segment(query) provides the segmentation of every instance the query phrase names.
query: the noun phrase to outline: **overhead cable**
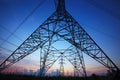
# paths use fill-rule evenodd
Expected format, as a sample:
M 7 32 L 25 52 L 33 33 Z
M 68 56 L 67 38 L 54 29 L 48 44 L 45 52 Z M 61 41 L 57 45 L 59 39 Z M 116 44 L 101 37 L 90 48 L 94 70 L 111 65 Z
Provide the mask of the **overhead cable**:
M 16 47 L 19 47 L 13 43 L 12 43 L 8 41 L 5 41 L 8 43 Z M 6 40 L 0 37 L 0 40 L 4 41 Z M 1 44 L 0 47 L 2 46 Z
M 12 34 L 13 33 L 4 26 L 0 24 L 1 28 Z M 13 35 L 13 36 L 21 41 L 23 41 L 21 38 L 14 34 Z
M 104 32 L 91 26 L 87 25 L 83 23 L 80 23 L 86 26 L 88 28 L 100 33 L 100 34 L 104 34 L 103 35 L 112 39 L 120 41 L 120 38 L 114 36 Z
M 23 20 L 15 29 L 3 42 L 2 45 L 7 41 L 8 41 L 9 38 L 13 35 L 14 35 L 17 30 L 28 20 L 39 7 L 47 0 L 43 0 L 30 12 Z
M 108 13 L 115 18 L 119 20 L 120 20 L 120 15 L 115 13 L 115 12 L 111 10 L 100 4 L 94 0 L 86 0 L 87 2 L 91 4 L 97 8 L 98 8 Z

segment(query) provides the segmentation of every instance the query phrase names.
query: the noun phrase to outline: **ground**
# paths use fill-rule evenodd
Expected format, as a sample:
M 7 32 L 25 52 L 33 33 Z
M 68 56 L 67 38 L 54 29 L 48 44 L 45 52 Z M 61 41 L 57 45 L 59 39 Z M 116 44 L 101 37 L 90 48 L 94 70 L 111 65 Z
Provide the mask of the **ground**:
M 113 80 L 115 79 L 110 79 L 110 77 L 101 76 L 93 75 L 89 77 L 85 78 L 81 77 L 69 77 L 71 76 L 67 77 L 69 76 L 65 77 L 59 77 L 61 76 L 57 77 L 39 77 L 33 76 L 23 75 L 9 74 L 0 74 L 0 80 Z M 120 77 L 117 79 L 118 80 L 120 79 Z

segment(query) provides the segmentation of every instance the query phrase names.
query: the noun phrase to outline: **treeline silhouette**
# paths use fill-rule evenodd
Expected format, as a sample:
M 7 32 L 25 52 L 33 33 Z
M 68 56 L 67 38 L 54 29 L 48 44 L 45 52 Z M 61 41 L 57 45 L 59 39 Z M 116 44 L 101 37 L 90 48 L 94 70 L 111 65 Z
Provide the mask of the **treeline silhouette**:
M 86 78 L 82 77 L 78 77 L 66 76 L 63 77 L 59 76 L 55 76 L 49 77 L 51 76 L 41 77 L 28 75 L 14 74 L 0 74 L 0 80 L 111 80 L 111 77 L 109 76 L 99 76 L 95 74 L 93 74 L 90 76 Z M 118 80 L 120 79 L 120 76 L 119 79 Z

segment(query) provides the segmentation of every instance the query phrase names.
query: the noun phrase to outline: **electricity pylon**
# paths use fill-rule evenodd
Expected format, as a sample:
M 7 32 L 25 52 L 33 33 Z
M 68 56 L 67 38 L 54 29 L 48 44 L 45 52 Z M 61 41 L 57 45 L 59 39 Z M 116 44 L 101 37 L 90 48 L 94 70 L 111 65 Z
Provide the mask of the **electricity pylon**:
M 81 26 L 67 11 L 65 7 L 65 1 L 63 0 L 57 0 L 57 6 L 56 10 L 51 16 L 47 18 L 47 20 L 42 23 L 25 41 L 6 59 L 0 66 L 0 71 L 1 71 L 22 59 L 35 51 L 40 48 L 40 76 L 44 76 L 45 74 L 58 59 L 59 58 L 61 58 L 61 72 L 65 72 L 62 70 L 64 69 L 63 64 L 62 57 L 64 57 L 68 59 L 74 67 L 74 75 L 77 75 L 82 72 L 83 75 L 86 76 L 86 73 L 84 61 L 82 53 L 84 53 L 88 55 L 106 67 L 112 72 L 118 72 L 119 70 L 119 69 L 107 55 L 96 43 L 90 36 Z M 58 50 L 52 45 L 61 39 L 63 39 L 73 45 L 64 51 Z M 66 55 L 67 54 L 69 55 Z

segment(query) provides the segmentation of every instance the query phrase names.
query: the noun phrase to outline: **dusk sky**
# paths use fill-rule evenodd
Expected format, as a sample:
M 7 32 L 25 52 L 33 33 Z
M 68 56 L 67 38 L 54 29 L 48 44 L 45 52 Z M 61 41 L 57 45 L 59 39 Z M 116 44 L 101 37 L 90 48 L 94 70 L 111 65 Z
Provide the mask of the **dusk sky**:
M 102 49 L 113 61 L 120 69 L 120 0 L 65 0 L 66 4 L 66 9 L 73 17 L 86 31 L 93 39 Z M 46 20 L 55 10 L 55 7 L 54 0 L 0 0 L 0 63 L 6 59 L 23 41 L 27 39 L 28 36 Z M 27 56 L 22 60 L 14 65 L 12 66 L 18 66 L 15 68 L 19 68 L 26 69 L 35 71 L 40 68 L 39 67 L 39 52 L 35 52 Z M 104 66 L 97 62 L 93 59 L 85 54 L 84 55 L 85 63 L 87 71 L 90 72 L 96 73 L 101 70 L 102 71 L 106 70 Z M 42 3 L 39 8 L 36 9 L 19 28 L 18 27 L 25 19 L 34 9 L 39 3 Z M 59 69 L 59 66 L 60 65 L 56 64 L 52 67 L 53 71 L 55 69 Z M 70 65 L 73 66 L 66 61 L 64 65 L 67 67 Z M 62 47 L 62 46 L 67 44 L 69 43 L 64 44 L 60 43 L 59 45 L 58 43 L 58 47 Z M 69 70 L 65 69 L 66 73 Z M 11 36 L 9 35 L 14 34 Z M 7 41 L 4 40 L 8 39 L 7 40 Z

